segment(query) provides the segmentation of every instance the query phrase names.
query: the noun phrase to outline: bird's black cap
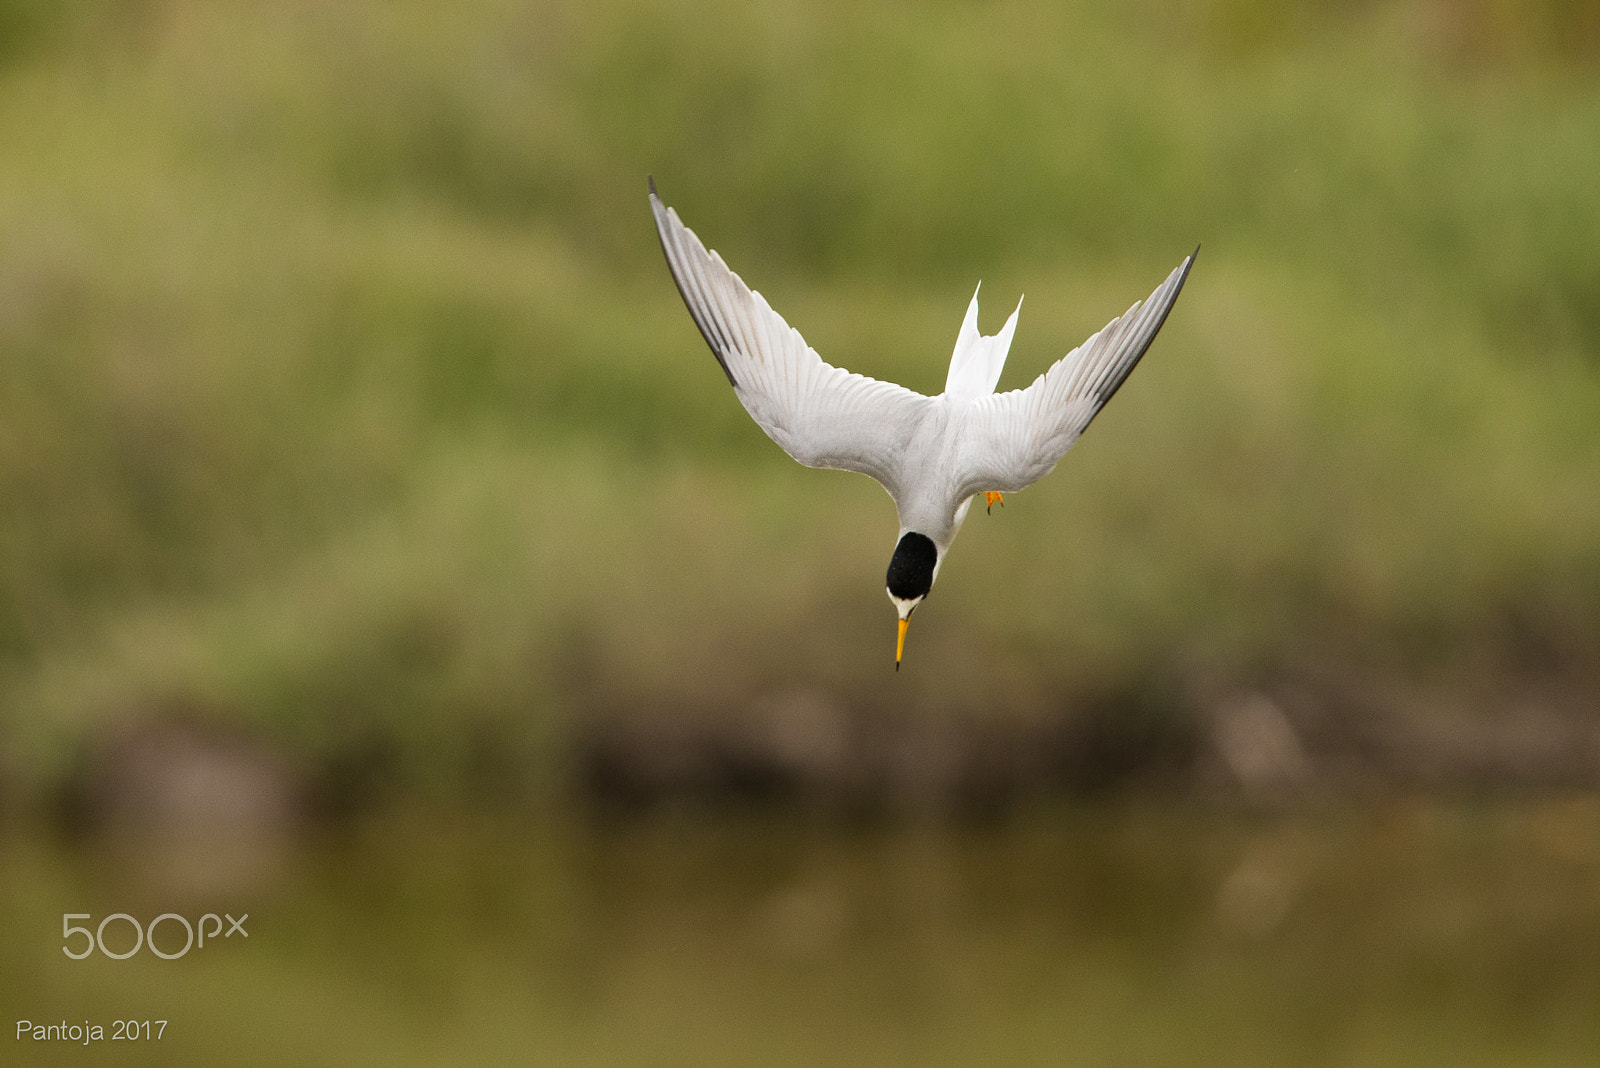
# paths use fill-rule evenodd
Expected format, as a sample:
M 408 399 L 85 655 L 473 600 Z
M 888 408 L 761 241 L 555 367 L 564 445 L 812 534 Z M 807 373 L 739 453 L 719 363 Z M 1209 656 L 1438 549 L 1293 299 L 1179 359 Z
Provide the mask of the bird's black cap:
M 938 557 L 936 546 L 927 536 L 913 531 L 905 534 L 898 543 L 887 572 L 887 588 L 891 595 L 902 600 L 912 600 L 926 596 L 931 589 Z

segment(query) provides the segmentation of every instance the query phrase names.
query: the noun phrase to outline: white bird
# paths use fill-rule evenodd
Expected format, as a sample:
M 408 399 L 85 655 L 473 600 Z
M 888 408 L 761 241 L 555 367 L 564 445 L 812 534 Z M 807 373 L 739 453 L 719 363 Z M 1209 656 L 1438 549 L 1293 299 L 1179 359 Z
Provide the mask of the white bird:
M 943 394 L 932 397 L 826 364 L 802 337 L 662 203 L 650 179 L 650 199 L 662 248 L 683 300 L 746 411 L 774 442 L 803 465 L 861 472 L 880 483 L 897 505 L 901 531 L 886 575 L 886 590 L 898 613 L 897 671 L 910 618 L 931 590 L 945 556 L 976 495 L 983 494 L 990 508 L 1005 492 L 1019 491 L 1049 473 L 1133 370 L 1166 319 L 1188 275 L 1198 248 L 1141 305 L 1139 301 L 1021 390 L 994 393 L 1012 340 L 1022 301 L 996 336 L 980 336 L 976 290 L 959 332 Z

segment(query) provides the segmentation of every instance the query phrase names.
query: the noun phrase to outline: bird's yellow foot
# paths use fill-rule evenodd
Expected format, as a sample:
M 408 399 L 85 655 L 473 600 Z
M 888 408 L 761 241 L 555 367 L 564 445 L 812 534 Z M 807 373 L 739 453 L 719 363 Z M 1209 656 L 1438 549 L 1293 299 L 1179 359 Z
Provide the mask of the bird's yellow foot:
M 1003 507 L 1003 495 L 999 492 L 984 491 L 984 495 L 986 500 L 986 513 L 992 514 L 992 508 L 996 503 L 1000 503 Z

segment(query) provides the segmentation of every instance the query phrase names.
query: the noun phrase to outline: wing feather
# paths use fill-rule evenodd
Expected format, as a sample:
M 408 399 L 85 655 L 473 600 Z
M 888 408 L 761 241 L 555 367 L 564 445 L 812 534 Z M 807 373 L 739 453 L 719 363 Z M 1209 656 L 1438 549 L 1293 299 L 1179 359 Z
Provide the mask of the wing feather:
M 770 438 L 803 465 L 855 471 L 869 475 L 898 497 L 902 451 L 927 412 L 932 399 L 894 384 L 879 381 L 827 364 L 758 292 L 751 291 L 714 251 L 710 251 L 657 196 L 652 181 L 650 199 L 661 245 L 681 297 L 744 407 Z
M 970 407 L 952 471 L 954 498 L 962 500 L 981 491 L 1016 492 L 1048 474 L 1124 382 L 1152 343 L 1179 295 L 1198 252 L 1198 248 L 1143 302 L 1138 303 L 1053 365 L 1025 389 L 983 397 Z

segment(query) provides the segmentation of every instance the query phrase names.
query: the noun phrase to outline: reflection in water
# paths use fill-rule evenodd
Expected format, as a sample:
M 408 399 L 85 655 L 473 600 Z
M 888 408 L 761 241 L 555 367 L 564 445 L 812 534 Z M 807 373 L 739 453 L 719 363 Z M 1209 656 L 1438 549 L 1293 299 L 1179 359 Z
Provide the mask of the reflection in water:
M 621 820 L 453 818 L 400 814 L 301 843 L 272 865 L 236 865 L 233 885 L 163 885 L 129 848 L 68 847 L 15 832 L 5 839 L 0 994 L 13 1019 L 149 1015 L 172 1020 L 161 1047 L 127 1051 L 127 1063 L 342 1064 L 1173 1063 L 1576 1064 L 1600 1041 L 1600 800 L 1573 798 L 1467 803 L 1409 800 L 1290 816 L 1204 814 L 1181 802 L 1044 806 L 986 826 L 827 823 L 773 815 L 662 811 Z M 58 939 L 62 913 L 154 915 L 205 910 L 251 913 L 250 936 L 172 960 L 67 960 Z M 43 1063 L 66 1054 L 27 1044 L 15 1048 Z

